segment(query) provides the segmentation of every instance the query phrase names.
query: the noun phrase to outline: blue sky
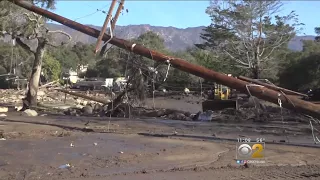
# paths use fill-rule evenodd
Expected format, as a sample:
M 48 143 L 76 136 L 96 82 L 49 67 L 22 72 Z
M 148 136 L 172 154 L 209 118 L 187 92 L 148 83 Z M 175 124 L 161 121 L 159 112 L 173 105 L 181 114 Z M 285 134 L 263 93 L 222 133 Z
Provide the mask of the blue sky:
M 199 26 L 206 26 L 210 24 L 210 18 L 205 12 L 206 7 L 210 4 L 208 0 L 194 1 L 151 1 L 143 0 L 139 1 L 129 0 L 125 2 L 125 9 L 129 9 L 129 13 L 125 13 L 119 17 L 117 25 L 126 25 L 149 24 L 155 26 L 173 26 L 179 28 L 183 28 Z M 107 12 L 112 1 L 69 1 L 62 0 L 57 2 L 55 13 L 66 17 L 72 20 L 77 20 L 77 22 L 84 24 L 89 24 L 102 26 L 106 16 L 103 12 L 96 12 L 97 9 L 102 9 Z M 288 13 L 294 9 L 299 16 L 300 22 L 305 23 L 303 33 L 310 35 L 314 35 L 314 29 L 316 26 L 320 26 L 320 22 L 316 20 L 320 15 L 320 1 L 284 1 L 283 14 Z M 115 7 L 114 14 L 116 9 Z

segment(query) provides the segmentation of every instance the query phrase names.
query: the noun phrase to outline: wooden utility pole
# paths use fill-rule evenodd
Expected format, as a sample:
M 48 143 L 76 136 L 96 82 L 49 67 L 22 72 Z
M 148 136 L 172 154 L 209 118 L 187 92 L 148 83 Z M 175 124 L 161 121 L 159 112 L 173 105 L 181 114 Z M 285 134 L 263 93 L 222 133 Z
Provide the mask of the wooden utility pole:
M 198 65 L 193 64 L 185 60 L 165 55 L 155 51 L 146 48 L 141 45 L 130 42 L 119 38 L 113 37 L 110 41 L 110 43 L 116 46 L 134 53 L 151 59 L 155 61 L 160 62 L 165 64 L 169 64 L 175 68 L 194 75 L 205 79 L 212 80 L 218 83 L 240 91 L 241 92 L 255 96 L 258 98 L 277 104 L 281 101 L 281 106 L 290 109 L 318 118 L 320 118 L 320 106 L 297 98 L 287 96 L 278 91 L 272 90 L 267 88 L 263 86 L 250 86 L 249 87 L 250 83 L 239 79 L 222 74 Z M 90 27 L 81 24 L 56 14 L 46 10 L 33 5 L 27 1 L 23 0 L 8 0 L 11 2 L 30 11 L 37 13 L 71 28 L 79 31 L 93 37 L 99 37 L 100 31 Z M 110 36 L 104 33 L 102 39 L 106 41 L 110 39 Z
M 118 0 L 112 0 L 112 3 L 111 4 L 106 18 L 101 31 L 98 37 L 98 39 L 96 44 L 95 53 L 97 53 L 99 51 L 103 36 L 105 33 L 108 25 L 111 20 L 112 16 L 112 13 L 115 5 L 117 1 Z
M 116 24 L 117 21 L 122 9 L 123 9 L 123 7 L 125 0 L 121 0 L 119 4 L 118 8 L 111 24 L 111 28 L 112 32 L 114 32 Z M 105 52 L 108 44 L 106 44 L 108 43 L 104 44 L 100 52 L 100 56 L 104 56 L 103 55 Z
M 124 4 L 125 0 L 121 0 L 119 4 L 118 8 L 112 22 L 112 26 L 111 24 L 112 28 L 111 26 L 112 31 L 114 31 L 116 24 L 117 21 L 122 9 L 123 9 Z

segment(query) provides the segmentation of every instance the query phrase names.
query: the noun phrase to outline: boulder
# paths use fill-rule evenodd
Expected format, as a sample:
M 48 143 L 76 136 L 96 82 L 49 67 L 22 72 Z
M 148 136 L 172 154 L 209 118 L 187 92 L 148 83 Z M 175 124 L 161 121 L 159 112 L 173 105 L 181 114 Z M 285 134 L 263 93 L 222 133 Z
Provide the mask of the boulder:
M 8 112 L 8 107 L 0 107 L 0 113 L 3 113 Z
M 103 107 L 98 103 L 97 102 L 94 106 L 93 111 L 95 112 L 99 112 L 103 110 Z
M 84 114 L 85 115 L 89 115 L 93 114 L 93 108 L 90 106 L 88 105 L 82 108 L 83 115 Z
M 38 113 L 34 110 L 28 109 L 22 112 L 21 113 L 22 116 L 38 116 Z

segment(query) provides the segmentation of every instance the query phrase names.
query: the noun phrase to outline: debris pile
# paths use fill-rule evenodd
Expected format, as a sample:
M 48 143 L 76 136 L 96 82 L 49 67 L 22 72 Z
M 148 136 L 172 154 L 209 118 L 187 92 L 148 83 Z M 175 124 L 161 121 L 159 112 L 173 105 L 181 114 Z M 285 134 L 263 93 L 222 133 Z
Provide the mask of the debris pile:
M 19 91 L 12 89 L 0 89 L 0 102 L 3 103 L 22 103 L 21 99 L 25 97 L 25 91 Z
M 85 106 L 90 103 L 94 103 L 94 101 L 90 101 L 82 98 L 71 96 L 69 95 L 65 96 L 65 93 L 57 91 L 57 90 L 49 88 L 42 88 L 38 91 L 37 96 L 37 98 L 39 102 L 48 103 L 55 103 L 66 102 L 66 104 L 76 105 L 80 105 Z M 20 105 L 22 104 L 22 100 L 25 96 L 26 91 L 24 90 L 4 89 L 0 89 L 0 102 L 3 103 L 15 105 Z M 106 98 L 104 94 L 95 93 L 85 92 L 89 96 L 93 96 L 99 98 L 104 97 L 102 98 Z
M 272 121 L 285 122 L 303 122 L 308 123 L 310 119 L 304 115 L 279 107 L 257 99 L 254 100 L 257 102 L 257 107 L 251 102 L 245 101 L 241 102 L 240 107 L 238 110 L 231 108 L 224 109 L 219 111 L 211 111 L 199 112 L 195 114 L 188 112 L 170 109 L 156 109 L 136 108 L 132 108 L 131 112 L 133 116 L 142 117 L 156 117 L 160 118 L 176 120 L 193 121 L 204 121 L 227 122 L 243 122 L 247 121 L 254 122 L 268 122 Z
M 78 116 L 93 116 L 91 115 L 101 116 L 104 111 L 104 107 L 103 104 L 99 103 L 94 103 L 90 102 L 86 104 L 84 105 L 86 106 L 78 105 L 74 107 L 71 107 L 65 110 L 64 113 L 65 115 Z

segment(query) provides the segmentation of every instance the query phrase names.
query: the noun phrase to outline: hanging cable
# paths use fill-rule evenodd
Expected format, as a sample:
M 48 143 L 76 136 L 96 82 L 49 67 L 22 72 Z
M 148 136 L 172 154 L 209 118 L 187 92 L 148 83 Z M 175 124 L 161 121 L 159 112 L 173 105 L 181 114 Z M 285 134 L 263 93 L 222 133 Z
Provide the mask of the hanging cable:
M 153 60 L 153 56 L 151 52 L 150 53 L 151 57 L 153 61 L 153 66 L 154 72 L 152 74 L 152 91 L 153 105 L 154 110 L 155 108 L 155 80 L 156 72 L 157 72 L 155 68 L 155 61 Z
M 320 123 L 320 121 L 317 119 L 316 119 L 311 116 L 307 115 L 304 115 L 309 118 L 310 118 L 309 124 L 310 124 L 311 131 L 313 139 L 315 144 L 319 144 L 320 142 L 319 138 L 317 137 L 319 136 L 316 136 L 314 131 L 317 131 L 319 133 L 320 131 L 316 128 L 314 126 L 312 122 L 313 121 L 314 123 L 319 125 Z

